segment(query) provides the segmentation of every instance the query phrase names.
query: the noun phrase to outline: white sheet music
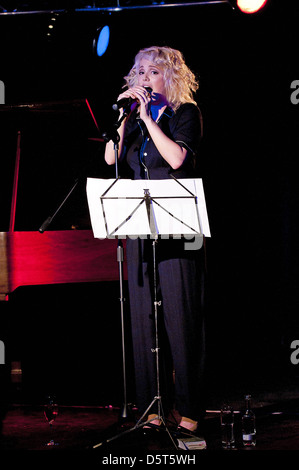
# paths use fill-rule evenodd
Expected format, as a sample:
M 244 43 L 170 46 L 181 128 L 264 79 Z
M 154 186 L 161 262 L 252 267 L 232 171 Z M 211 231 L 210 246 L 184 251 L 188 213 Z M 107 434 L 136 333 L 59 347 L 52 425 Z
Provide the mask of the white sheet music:
M 149 180 L 107 179 L 87 178 L 87 195 L 92 227 L 95 238 L 134 237 L 150 235 L 151 233 L 148 215 L 148 207 L 144 198 L 147 189 L 151 198 L 152 212 L 157 230 L 159 236 L 167 238 L 169 235 L 178 237 L 186 235 L 190 236 L 199 234 L 211 237 L 202 179 L 188 179 L 176 180 L 172 179 L 162 180 Z

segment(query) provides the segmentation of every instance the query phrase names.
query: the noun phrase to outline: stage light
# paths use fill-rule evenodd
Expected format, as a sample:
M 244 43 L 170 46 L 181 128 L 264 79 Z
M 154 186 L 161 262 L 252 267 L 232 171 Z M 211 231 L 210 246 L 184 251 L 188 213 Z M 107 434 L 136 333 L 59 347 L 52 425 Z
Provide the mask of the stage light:
M 261 9 L 266 5 L 267 1 L 268 0 L 237 0 L 237 5 L 240 10 L 244 13 L 250 14 L 255 13 Z
M 93 45 L 94 50 L 99 57 L 103 56 L 107 49 L 109 44 L 110 34 L 110 29 L 108 25 L 105 25 L 105 26 L 98 29 L 96 37 L 94 38 Z

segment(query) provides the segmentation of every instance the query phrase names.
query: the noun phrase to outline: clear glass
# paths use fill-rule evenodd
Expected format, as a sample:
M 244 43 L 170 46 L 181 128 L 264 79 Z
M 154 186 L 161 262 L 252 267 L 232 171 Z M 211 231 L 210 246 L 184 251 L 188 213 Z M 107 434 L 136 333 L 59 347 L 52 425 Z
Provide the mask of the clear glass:
M 53 433 L 52 428 L 53 424 L 57 417 L 58 413 L 58 405 L 54 396 L 49 396 L 46 398 L 46 402 L 44 406 L 44 415 L 49 424 L 51 432 L 51 434 Z M 58 445 L 59 444 L 52 439 L 45 444 L 48 446 Z
M 221 426 L 221 438 L 222 448 L 227 449 L 231 449 L 235 448 L 234 427 L 234 414 L 233 409 L 231 406 L 224 404 L 221 410 L 220 416 Z

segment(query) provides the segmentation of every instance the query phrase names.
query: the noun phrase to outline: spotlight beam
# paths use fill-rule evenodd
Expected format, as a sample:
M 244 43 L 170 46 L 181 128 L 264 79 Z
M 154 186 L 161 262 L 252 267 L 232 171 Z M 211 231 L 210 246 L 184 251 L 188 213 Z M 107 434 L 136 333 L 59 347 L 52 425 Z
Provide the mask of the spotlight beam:
M 268 0 L 237 0 L 237 5 L 240 10 L 244 13 L 251 14 L 251 13 L 255 13 L 262 9 L 266 4 Z
M 231 6 L 233 10 L 238 10 L 242 12 L 242 13 L 249 14 L 257 13 L 258 12 L 264 8 L 268 2 L 268 0 L 227 0 L 228 2 Z

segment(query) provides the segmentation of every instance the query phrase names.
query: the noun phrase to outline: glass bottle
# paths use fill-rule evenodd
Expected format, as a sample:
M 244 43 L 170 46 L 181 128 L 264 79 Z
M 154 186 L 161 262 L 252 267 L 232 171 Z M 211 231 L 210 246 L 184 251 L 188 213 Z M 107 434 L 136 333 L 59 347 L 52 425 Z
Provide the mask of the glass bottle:
M 254 446 L 256 445 L 256 424 L 255 415 L 253 411 L 251 409 L 251 396 L 246 394 L 245 399 L 245 411 L 242 416 L 242 437 L 243 445 L 247 447 Z

